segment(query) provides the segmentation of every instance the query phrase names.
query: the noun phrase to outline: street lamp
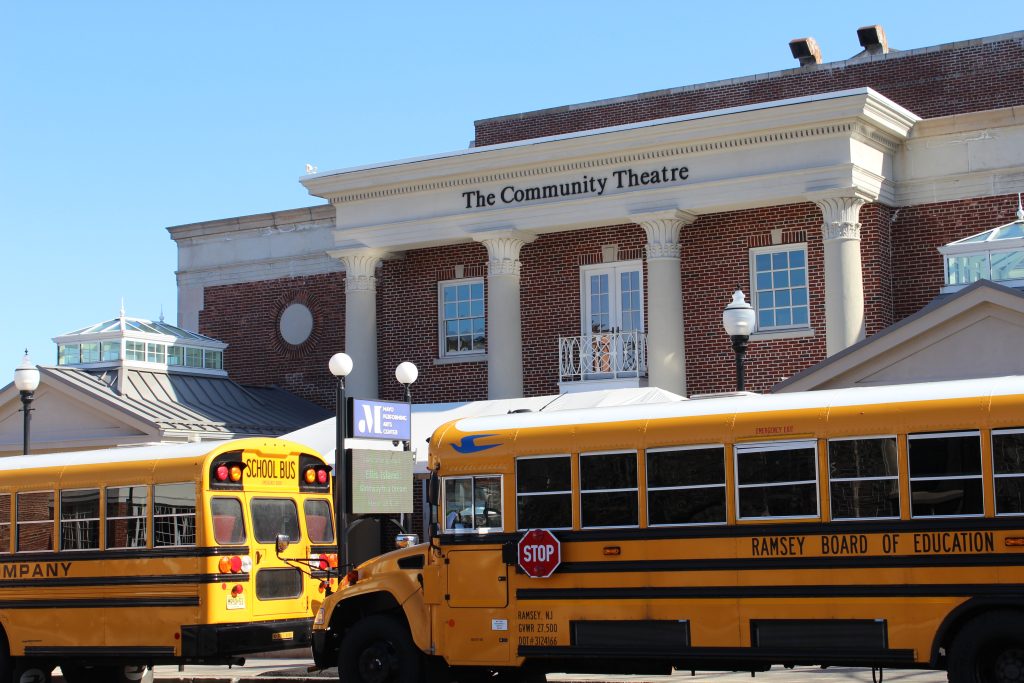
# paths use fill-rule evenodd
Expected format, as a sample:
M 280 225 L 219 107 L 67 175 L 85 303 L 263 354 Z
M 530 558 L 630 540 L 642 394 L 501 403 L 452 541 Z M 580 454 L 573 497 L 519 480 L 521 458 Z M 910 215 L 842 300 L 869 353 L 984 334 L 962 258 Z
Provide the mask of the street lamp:
M 21 363 L 16 369 L 14 375 L 14 383 L 19 392 L 23 406 L 24 420 L 23 425 L 23 454 L 28 455 L 30 451 L 30 414 L 33 409 L 29 407 L 34 399 L 34 393 L 40 382 L 40 373 L 37 367 L 30 362 L 27 349 Z
M 732 300 L 723 312 L 723 325 L 732 342 L 732 346 L 736 356 L 736 377 L 737 391 L 745 391 L 744 359 L 750 335 L 755 323 L 755 312 L 740 289 L 733 293 Z
M 339 566 L 344 567 L 347 561 L 348 506 L 350 494 L 351 474 L 347 459 L 344 442 L 346 430 L 346 418 L 344 378 L 350 374 L 353 368 L 353 360 L 347 353 L 335 353 L 329 360 L 329 371 L 337 378 L 336 401 L 335 496 L 335 509 L 336 535 L 340 560 Z
M 400 363 L 396 368 L 395 373 L 396 380 L 405 387 L 405 399 L 409 407 L 409 430 L 410 440 L 406 442 L 405 446 L 407 451 L 411 451 L 412 425 L 411 427 L 412 409 L 411 384 L 415 382 L 418 377 L 418 369 L 416 365 L 408 361 Z

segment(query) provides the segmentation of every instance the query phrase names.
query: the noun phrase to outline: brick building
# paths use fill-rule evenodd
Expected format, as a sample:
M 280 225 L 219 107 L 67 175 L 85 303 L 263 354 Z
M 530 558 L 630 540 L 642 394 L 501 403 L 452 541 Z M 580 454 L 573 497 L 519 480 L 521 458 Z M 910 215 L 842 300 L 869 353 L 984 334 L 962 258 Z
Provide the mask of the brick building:
M 620 386 L 654 386 L 683 395 L 732 389 L 734 355 L 720 318 L 735 289 L 743 289 L 758 314 L 747 362 L 748 389 L 763 391 L 919 311 L 939 294 L 987 277 L 1012 286 L 1024 284 L 1021 265 L 994 270 L 991 252 L 1024 253 L 1013 239 L 940 255 L 939 248 L 1013 221 L 1024 184 L 1024 31 L 907 51 L 889 50 L 880 29 L 859 31 L 865 51 L 846 61 L 822 64 L 806 49 L 798 68 L 478 121 L 474 146 L 458 152 L 307 175 L 301 184 L 327 204 L 169 228 L 179 250 L 179 325 L 228 342 L 224 365 L 241 383 L 279 386 L 329 408 L 334 402 L 327 358 L 343 349 L 356 359 L 348 384 L 350 395 L 401 399 L 392 369 L 404 359 L 417 363 L 416 402 L 495 399 Z M 795 40 L 794 53 L 814 46 Z

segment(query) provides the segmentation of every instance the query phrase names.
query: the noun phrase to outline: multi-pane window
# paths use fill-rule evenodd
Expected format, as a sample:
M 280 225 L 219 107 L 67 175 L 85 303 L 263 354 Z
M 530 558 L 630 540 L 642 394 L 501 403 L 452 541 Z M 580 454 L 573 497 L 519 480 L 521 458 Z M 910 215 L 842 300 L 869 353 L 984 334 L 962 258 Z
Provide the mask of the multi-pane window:
M 147 528 L 148 486 L 125 486 L 123 487 L 109 487 L 105 489 L 106 507 L 106 536 L 105 543 L 107 548 L 145 548 L 147 544 Z
M 983 514 L 983 487 L 981 465 L 981 444 L 979 431 L 908 435 L 908 442 L 912 517 L 945 516 L 967 516 Z
M 638 526 L 637 453 L 627 452 L 580 454 L 579 462 L 580 472 L 580 490 L 581 526 L 585 528 Z
M 484 283 L 482 279 L 466 280 L 448 281 L 439 283 L 439 308 L 441 354 L 445 356 L 486 352 Z
M 101 351 L 102 361 L 115 361 L 120 359 L 120 341 L 103 341 L 101 344 Z
M 992 454 L 994 475 L 995 505 L 996 515 L 1015 515 L 1024 514 L 1024 428 L 1019 429 L 997 430 L 992 431 Z
M 9 494 L 0 494 L 0 553 L 10 553 L 11 531 L 11 498 Z
M 766 518 L 797 518 L 814 517 L 818 516 L 816 441 L 790 441 L 739 445 L 735 447 L 738 513 L 739 519 Z
M 809 325 L 809 314 L 807 272 L 807 251 L 805 245 L 784 245 L 750 250 L 753 303 L 757 316 L 757 331 L 806 327 Z
M 81 345 L 81 364 L 98 362 L 101 360 L 100 351 L 100 342 L 83 342 Z
M 239 544 L 246 542 L 246 536 L 242 506 L 239 499 L 232 497 L 215 497 L 210 500 L 211 514 L 215 542 L 220 545 Z
M 154 363 L 165 363 L 165 345 L 154 343 L 147 343 L 147 348 L 146 361 Z
M 648 525 L 653 526 L 687 524 L 713 524 L 726 522 L 726 501 L 724 447 L 720 446 L 689 446 L 652 449 L 647 450 L 646 455 Z
M 482 530 L 502 530 L 501 476 L 468 476 L 445 478 L 443 487 L 444 501 L 444 527 L 445 531 Z
M 66 490 L 60 491 L 60 550 L 98 549 L 100 545 L 99 541 L 100 523 L 100 492 L 98 488 L 88 489 Z
M 185 361 L 184 354 L 185 348 L 182 346 L 172 345 L 167 347 L 167 364 L 170 366 L 183 366 Z
M 81 344 L 62 344 L 58 346 L 58 365 L 76 365 L 81 363 Z
M 203 348 L 185 347 L 185 367 L 203 368 Z
M 828 445 L 831 516 L 835 520 L 872 518 L 895 519 L 900 517 L 897 442 L 895 437 L 859 437 L 831 440 Z
M 572 528 L 572 504 L 571 459 L 569 455 L 518 457 L 516 466 L 517 529 L 541 528 Z
M 125 340 L 125 359 L 132 361 L 144 361 L 146 356 L 145 351 L 145 343 L 137 341 Z
M 223 369 L 223 353 L 219 350 L 205 350 L 204 357 L 204 367 L 211 369 Z
M 48 491 L 32 492 L 18 493 L 16 498 L 17 534 L 17 552 L 44 551 L 54 551 L 54 491 Z
M 175 483 L 173 484 L 160 484 L 153 487 L 153 533 L 154 547 L 196 545 L 196 489 L 194 483 Z

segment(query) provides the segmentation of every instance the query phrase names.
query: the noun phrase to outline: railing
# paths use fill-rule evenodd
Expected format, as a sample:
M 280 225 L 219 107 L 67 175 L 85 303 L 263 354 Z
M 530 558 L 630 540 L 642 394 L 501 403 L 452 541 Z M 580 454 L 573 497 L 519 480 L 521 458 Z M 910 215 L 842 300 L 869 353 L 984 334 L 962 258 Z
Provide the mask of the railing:
M 565 382 L 643 377 L 647 375 L 646 358 L 646 334 L 640 331 L 599 333 L 575 337 L 559 337 L 559 364 L 561 381 Z

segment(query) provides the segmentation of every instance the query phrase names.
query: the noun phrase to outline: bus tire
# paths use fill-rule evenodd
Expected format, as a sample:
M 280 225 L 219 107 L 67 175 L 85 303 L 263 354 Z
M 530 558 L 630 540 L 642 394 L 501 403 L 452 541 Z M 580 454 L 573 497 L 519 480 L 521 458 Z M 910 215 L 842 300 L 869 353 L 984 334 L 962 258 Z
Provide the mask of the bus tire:
M 6 636 L 2 628 L 0 631 L 0 683 L 11 683 L 13 667 Z
M 343 683 L 418 683 L 421 663 L 421 654 L 413 642 L 406 626 L 395 617 L 384 615 L 373 615 L 358 622 L 347 632 L 340 648 L 338 665 L 339 677 Z
M 953 641 L 948 660 L 948 680 L 952 683 L 1024 683 L 1024 620 L 1021 613 L 1003 610 L 984 614 L 970 621 L 960 632 Z

